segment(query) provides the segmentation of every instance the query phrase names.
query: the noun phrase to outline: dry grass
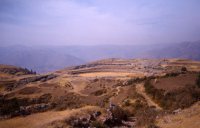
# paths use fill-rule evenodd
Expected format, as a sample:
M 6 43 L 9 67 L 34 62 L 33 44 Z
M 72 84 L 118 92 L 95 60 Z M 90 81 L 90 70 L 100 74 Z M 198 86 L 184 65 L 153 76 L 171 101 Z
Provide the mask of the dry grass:
M 144 97 L 147 102 L 149 106 L 153 106 L 158 110 L 162 110 L 162 108 L 156 103 L 150 98 L 152 97 L 150 97 L 146 94 L 145 89 L 143 84 L 137 84 L 136 87 L 137 94 L 138 93 Z
M 162 128 L 199 128 L 200 126 L 200 102 L 197 103 L 191 107 L 182 111 L 180 114 L 174 115 L 169 115 L 165 116 L 162 118 L 157 120 L 157 124 Z
M 151 84 L 156 88 L 158 89 L 162 89 L 166 91 L 172 91 L 178 89 L 183 88 L 187 85 L 195 85 L 196 80 L 197 78 L 197 74 L 181 74 L 181 75 L 174 77 L 170 77 L 162 78 L 154 80 L 151 80 Z
M 84 77 L 139 77 L 144 75 L 142 74 L 134 73 L 120 72 L 96 72 L 92 73 L 84 73 L 79 75 L 79 76 Z
M 94 109 L 100 109 L 94 106 L 85 106 L 85 107 L 78 109 L 69 110 L 61 111 L 50 111 L 41 113 L 33 114 L 29 116 L 23 117 L 19 117 L 6 120 L 4 120 L 0 121 L 0 127 L 3 128 L 40 128 L 47 127 L 50 123 L 54 121 L 63 120 L 70 117 L 72 115 L 77 115 L 78 113 L 82 113 L 87 111 L 87 112 Z
M 0 73 L 0 78 L 8 78 L 13 76 L 13 75 L 5 73 Z

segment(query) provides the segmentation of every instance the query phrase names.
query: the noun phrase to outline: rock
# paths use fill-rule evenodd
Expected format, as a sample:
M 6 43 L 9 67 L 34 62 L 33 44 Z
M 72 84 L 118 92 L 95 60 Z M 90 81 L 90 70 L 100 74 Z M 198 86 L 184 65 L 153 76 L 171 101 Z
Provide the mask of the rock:
M 114 105 L 115 104 L 110 103 L 109 109 L 107 109 L 107 114 L 103 119 L 102 117 L 103 124 L 104 124 L 110 127 L 119 126 L 123 124 L 122 121 L 126 121 L 127 120 L 127 116 L 125 112 L 124 113 L 123 109 L 118 106 Z
M 20 106 L 20 110 L 16 113 L 19 113 L 16 115 L 21 115 L 24 116 L 32 114 L 30 113 L 42 112 L 47 110 L 50 109 L 51 106 L 48 104 L 34 104 L 36 105 L 24 106 Z
M 71 121 L 70 122 L 70 123 L 72 127 L 83 128 L 89 128 L 90 124 L 90 116 L 87 117 L 83 116 L 84 117 L 80 117 Z
M 95 112 L 94 111 L 93 116 L 96 118 L 101 115 L 101 112 L 99 111 Z
M 172 112 L 173 114 L 177 114 L 181 113 L 181 109 L 182 110 L 180 107 L 179 109 L 177 109 Z
M 132 121 L 122 121 L 122 124 L 128 127 L 132 127 L 131 128 L 136 126 L 136 122 Z

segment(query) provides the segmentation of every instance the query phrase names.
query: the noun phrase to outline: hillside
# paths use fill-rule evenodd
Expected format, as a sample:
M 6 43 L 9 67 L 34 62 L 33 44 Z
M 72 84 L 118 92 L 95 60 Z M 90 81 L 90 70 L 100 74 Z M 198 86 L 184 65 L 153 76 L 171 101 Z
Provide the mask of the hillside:
M 189 120 L 186 116 L 180 120 L 188 124 L 184 126 L 178 124 L 178 117 L 186 114 L 194 109 L 199 109 L 198 103 L 200 98 L 200 89 L 196 82 L 199 78 L 200 66 L 200 62 L 183 59 L 106 59 L 93 62 L 82 65 L 69 67 L 58 71 L 40 75 L 25 69 L 13 66 L 0 65 L 0 74 L 0 126 L 3 128 L 26 128 L 29 121 L 28 128 L 36 128 L 49 127 L 49 128 L 86 127 L 153 127 L 159 126 L 172 128 L 173 126 L 186 128 L 191 125 L 197 128 L 198 125 L 192 125 L 193 118 L 194 121 L 199 119 L 198 113 L 191 114 Z M 165 121 L 167 117 L 172 117 L 173 122 Z

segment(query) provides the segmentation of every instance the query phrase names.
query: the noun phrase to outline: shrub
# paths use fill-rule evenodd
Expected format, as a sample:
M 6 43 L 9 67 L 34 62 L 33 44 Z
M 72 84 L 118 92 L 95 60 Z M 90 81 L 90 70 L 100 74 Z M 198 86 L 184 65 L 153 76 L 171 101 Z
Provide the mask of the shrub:
M 123 106 L 127 106 L 126 107 L 131 105 L 130 101 L 131 100 L 127 99 L 125 101 L 124 99 Z
M 196 81 L 197 86 L 200 88 L 200 74 L 199 72 L 198 77 Z
M 155 109 L 148 107 L 150 108 L 146 108 L 143 110 L 138 110 L 136 114 L 137 120 L 137 122 L 136 122 L 138 126 L 151 126 L 151 124 L 154 124 L 156 117 L 158 114 Z M 149 128 L 153 128 L 155 127 L 151 127 Z
M 147 105 L 140 100 L 136 100 L 134 104 L 133 105 L 135 112 L 146 107 Z
M 187 70 L 187 68 L 186 67 L 182 67 L 181 70 L 182 72 L 186 72 Z
M 117 106 L 115 106 L 112 110 L 111 108 L 111 112 L 114 119 L 119 120 L 127 120 L 127 114 L 121 107 Z
M 102 122 L 98 121 L 94 121 L 91 123 L 91 127 L 94 128 L 107 128 Z
M 90 94 L 96 95 L 94 96 L 99 96 L 107 92 L 107 90 L 105 89 L 100 89 L 102 90 L 98 90 Z
M 167 74 L 166 73 L 166 77 L 175 77 L 181 74 L 178 72 L 172 72 Z
M 20 106 L 18 100 L 16 98 L 12 98 L 14 99 L 6 100 L 3 99 L 0 105 L 0 115 L 9 115 L 16 114 L 14 113 L 20 109 Z
M 84 117 L 83 119 L 75 116 L 72 116 L 67 120 L 65 122 L 73 127 L 80 128 L 90 127 L 89 126 L 89 122 L 87 122 L 87 121 Z

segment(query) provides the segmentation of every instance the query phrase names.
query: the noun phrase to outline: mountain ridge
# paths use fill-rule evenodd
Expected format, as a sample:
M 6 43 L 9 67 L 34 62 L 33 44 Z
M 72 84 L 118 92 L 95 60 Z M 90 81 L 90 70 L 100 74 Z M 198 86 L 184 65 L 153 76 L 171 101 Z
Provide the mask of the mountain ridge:
M 169 44 L 138 45 L 132 46 L 120 46 L 112 45 L 90 46 L 66 46 L 48 47 L 42 46 L 44 47 L 39 47 L 18 46 L 0 47 L 0 64 L 8 64 L 15 65 L 34 70 L 41 73 L 44 72 L 54 71 L 69 66 L 78 65 L 90 62 L 96 60 L 107 58 L 122 58 L 126 59 L 137 58 L 147 58 L 151 59 L 168 58 L 179 58 L 196 60 L 200 60 L 200 41 L 194 42 L 188 42 Z

